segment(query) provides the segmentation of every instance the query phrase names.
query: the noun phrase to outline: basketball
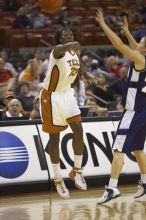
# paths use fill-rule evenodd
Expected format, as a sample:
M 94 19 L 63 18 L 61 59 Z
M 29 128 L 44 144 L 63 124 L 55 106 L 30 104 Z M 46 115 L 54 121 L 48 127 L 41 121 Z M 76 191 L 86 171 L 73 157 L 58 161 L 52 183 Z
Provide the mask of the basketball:
M 54 13 L 58 11 L 61 7 L 63 3 L 63 0 L 39 0 L 39 4 L 41 9 L 44 11 L 48 13 Z

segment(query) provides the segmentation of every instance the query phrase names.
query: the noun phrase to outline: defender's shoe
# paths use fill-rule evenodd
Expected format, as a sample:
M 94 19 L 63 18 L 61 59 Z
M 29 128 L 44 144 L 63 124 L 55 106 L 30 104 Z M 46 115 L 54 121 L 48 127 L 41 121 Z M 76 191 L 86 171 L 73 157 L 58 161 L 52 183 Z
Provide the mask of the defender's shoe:
M 73 168 L 69 174 L 70 179 L 74 181 L 77 188 L 81 189 L 82 190 L 87 190 L 87 185 L 85 180 L 82 174 L 82 169 L 80 168 L 81 169 L 75 168 Z
M 57 179 L 54 179 L 54 184 L 55 182 L 56 189 L 58 193 L 62 198 L 67 199 L 70 197 L 69 194 L 69 193 L 68 189 L 67 189 L 63 179 L 59 179 L 61 178 Z
M 138 190 L 134 197 L 135 198 L 139 198 L 143 196 L 145 193 L 146 195 L 146 183 L 142 183 L 142 182 L 143 181 L 139 180 L 138 185 Z
M 100 204 L 105 203 L 120 196 L 121 196 L 121 195 L 120 191 L 116 188 L 109 187 L 105 186 L 105 190 L 102 196 L 98 199 L 97 204 Z

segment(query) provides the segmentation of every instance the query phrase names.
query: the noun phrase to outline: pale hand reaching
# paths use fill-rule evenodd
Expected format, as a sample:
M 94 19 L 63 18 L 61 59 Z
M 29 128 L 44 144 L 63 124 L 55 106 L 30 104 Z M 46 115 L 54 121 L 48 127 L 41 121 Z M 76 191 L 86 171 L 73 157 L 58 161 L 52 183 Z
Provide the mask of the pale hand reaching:
M 125 15 L 123 18 L 123 25 L 121 29 L 121 32 L 124 34 L 129 31 L 129 28 L 127 18 Z
M 101 8 L 97 8 L 96 13 L 96 19 L 100 26 L 103 26 L 101 25 L 105 24 L 105 22 L 102 10 Z

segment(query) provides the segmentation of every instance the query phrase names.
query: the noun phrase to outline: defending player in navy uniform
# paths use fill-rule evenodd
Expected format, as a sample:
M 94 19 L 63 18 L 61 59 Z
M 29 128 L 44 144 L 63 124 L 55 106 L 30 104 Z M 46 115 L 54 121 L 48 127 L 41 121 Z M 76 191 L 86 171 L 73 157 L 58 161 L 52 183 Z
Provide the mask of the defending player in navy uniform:
M 111 170 L 111 175 L 108 186 L 105 187 L 105 191 L 103 195 L 99 198 L 97 202 L 98 204 L 107 202 L 115 198 L 120 196 L 121 194 L 117 187 L 118 183 L 118 179 L 124 163 L 124 154 L 126 153 L 133 152 L 135 156 L 140 170 L 141 176 L 141 180 L 139 181 L 139 185 L 138 190 L 134 197 L 139 198 L 146 194 L 146 156 L 143 150 L 146 134 L 146 37 L 142 38 L 138 44 L 132 36 L 129 31 L 128 25 L 126 17 L 124 17 L 124 22 L 122 28 L 130 44 L 130 47 L 123 43 L 119 36 L 108 27 L 104 20 L 103 14 L 101 9 L 98 9 L 96 13 L 96 19 L 103 30 L 115 48 L 120 51 L 123 55 L 127 56 L 132 62 L 131 67 L 129 68 L 127 84 L 127 89 L 125 92 L 125 108 L 120 122 L 117 130 L 115 139 L 113 143 L 114 156 L 113 158 Z
M 67 188 L 61 175 L 60 165 L 59 148 L 59 144 L 60 132 L 66 129 L 69 125 L 73 132 L 73 139 L 74 161 L 74 166 L 68 176 L 74 181 L 76 186 L 80 189 L 84 190 L 88 189 L 86 183 L 82 174 L 82 163 L 84 142 L 83 141 L 83 129 L 81 123 L 81 117 L 79 108 L 74 94 L 74 90 L 75 89 L 71 88 L 78 74 L 80 67 L 80 62 L 79 58 L 80 52 L 80 44 L 74 40 L 73 32 L 68 28 L 64 28 L 57 31 L 55 36 L 58 44 L 51 53 L 50 56 L 49 66 L 44 80 L 44 84 L 43 89 L 40 94 L 41 105 L 40 107 L 41 111 L 42 125 L 42 129 L 49 134 L 49 141 L 47 146 L 45 150 L 50 156 L 51 162 L 53 167 L 54 175 L 54 180 L 57 191 L 59 195 L 63 198 L 69 198 L 69 192 Z

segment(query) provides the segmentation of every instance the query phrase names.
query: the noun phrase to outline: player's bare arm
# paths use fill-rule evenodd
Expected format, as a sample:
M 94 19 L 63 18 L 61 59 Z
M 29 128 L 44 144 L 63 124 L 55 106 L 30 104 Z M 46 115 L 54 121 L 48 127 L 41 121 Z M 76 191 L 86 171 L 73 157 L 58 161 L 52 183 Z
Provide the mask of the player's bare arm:
M 53 52 L 54 58 L 58 59 L 63 57 L 66 51 L 71 51 L 71 50 L 75 51 L 79 56 L 80 52 L 80 46 L 79 42 L 75 41 L 74 42 L 70 42 L 62 45 L 57 45 L 54 50 Z
M 143 55 L 138 51 L 130 48 L 125 44 L 122 41 L 116 33 L 111 30 L 105 22 L 101 8 L 98 8 L 96 12 L 96 19 L 98 22 L 100 26 L 103 30 L 115 48 L 119 50 L 123 55 L 127 56 L 130 60 L 134 62 L 135 64 L 136 69 L 140 70 L 144 68 L 145 66 L 145 59 Z
M 123 26 L 121 27 L 123 35 L 124 33 L 127 38 L 129 42 L 130 46 L 132 49 L 136 49 L 138 45 L 138 44 L 134 38 L 133 37 L 131 33 L 130 32 L 128 24 L 127 18 L 125 15 L 123 18 Z

